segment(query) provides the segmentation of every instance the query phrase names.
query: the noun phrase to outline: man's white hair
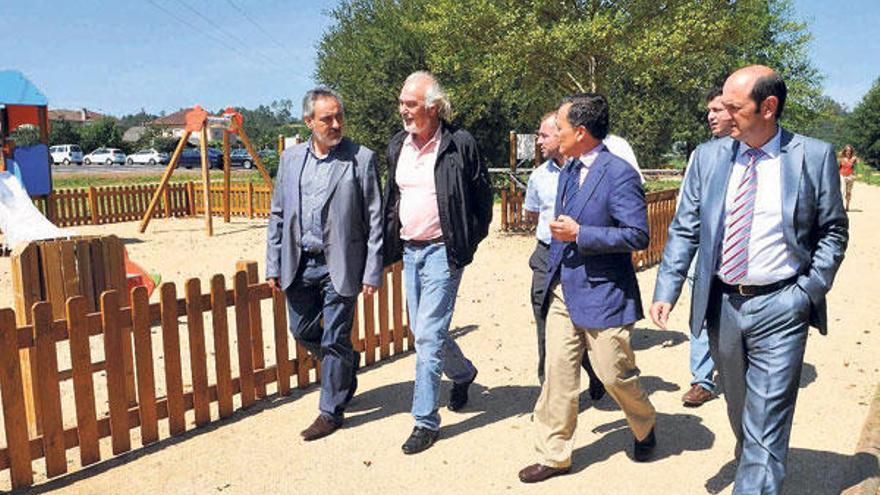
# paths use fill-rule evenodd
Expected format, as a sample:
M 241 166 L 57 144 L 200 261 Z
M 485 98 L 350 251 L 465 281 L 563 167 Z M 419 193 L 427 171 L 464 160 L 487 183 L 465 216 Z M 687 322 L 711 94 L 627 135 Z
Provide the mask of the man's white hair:
M 409 75 L 404 82 L 404 86 L 419 79 L 427 79 L 429 83 L 425 96 L 425 108 L 436 107 L 438 111 L 438 117 L 443 120 L 450 121 L 452 116 L 451 104 L 447 94 L 433 74 L 427 71 L 416 71 Z

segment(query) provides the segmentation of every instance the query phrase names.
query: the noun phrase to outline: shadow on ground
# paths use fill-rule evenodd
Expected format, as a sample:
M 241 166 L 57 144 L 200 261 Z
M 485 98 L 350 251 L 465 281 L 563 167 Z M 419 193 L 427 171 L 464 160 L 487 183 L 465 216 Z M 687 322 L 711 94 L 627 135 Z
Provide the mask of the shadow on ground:
M 631 333 L 631 346 L 634 351 L 646 350 L 656 346 L 669 347 L 674 347 L 684 342 L 688 341 L 688 333 L 672 330 L 663 330 L 648 328 L 643 328 L 635 327 Z
M 715 434 L 702 424 L 702 419 L 697 416 L 689 414 L 670 414 L 658 413 L 656 434 L 658 444 L 651 463 L 689 451 L 707 450 L 714 444 Z M 624 451 L 631 457 L 633 445 L 633 436 L 625 420 L 625 418 L 593 428 L 593 433 L 604 434 L 600 439 L 574 451 L 572 461 L 572 472 L 579 472 L 596 463 L 606 460 L 617 452 Z
M 866 479 L 880 475 L 877 457 L 866 453 L 847 455 L 830 452 L 796 448 L 791 448 L 788 456 L 787 471 L 782 493 L 784 495 L 837 495 L 846 489 L 859 484 Z M 733 484 L 736 471 L 736 463 L 732 460 L 720 468 L 713 477 L 706 481 L 705 486 L 707 493 L 716 494 Z

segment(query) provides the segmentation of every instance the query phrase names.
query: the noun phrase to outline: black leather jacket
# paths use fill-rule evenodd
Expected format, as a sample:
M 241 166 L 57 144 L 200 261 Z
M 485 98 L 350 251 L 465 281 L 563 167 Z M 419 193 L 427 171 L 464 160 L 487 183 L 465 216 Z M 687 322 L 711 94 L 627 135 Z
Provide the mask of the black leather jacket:
M 476 142 L 469 132 L 455 128 L 443 122 L 434 173 L 441 229 L 450 266 L 460 268 L 470 263 L 480 241 L 487 236 L 492 217 L 493 197 L 488 172 L 481 159 Z M 384 258 L 386 266 L 402 259 L 403 243 L 400 237 L 400 220 L 399 213 L 400 192 L 395 180 L 397 163 L 407 132 L 403 130 L 390 139 L 388 149 L 388 173 L 385 186 L 384 227 Z

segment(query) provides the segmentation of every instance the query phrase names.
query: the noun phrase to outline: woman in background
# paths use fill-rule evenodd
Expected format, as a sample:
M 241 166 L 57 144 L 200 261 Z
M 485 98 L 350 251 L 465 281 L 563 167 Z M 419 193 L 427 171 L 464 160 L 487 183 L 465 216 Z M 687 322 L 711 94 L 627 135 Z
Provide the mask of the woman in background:
M 858 160 L 854 155 L 854 150 L 852 146 L 848 144 L 842 150 L 839 160 L 839 166 L 841 181 L 844 185 L 844 199 L 846 211 L 849 211 L 849 207 L 853 185 L 855 179 L 854 170 L 855 165 Z

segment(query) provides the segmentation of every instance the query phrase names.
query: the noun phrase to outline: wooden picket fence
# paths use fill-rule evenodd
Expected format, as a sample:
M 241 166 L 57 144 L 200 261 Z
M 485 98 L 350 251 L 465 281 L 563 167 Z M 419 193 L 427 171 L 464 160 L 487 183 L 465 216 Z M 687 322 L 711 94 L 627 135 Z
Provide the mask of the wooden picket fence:
M 252 183 L 234 185 L 230 187 L 230 215 L 239 216 L 250 218 L 258 217 L 263 218 L 268 217 L 271 204 L 272 190 L 263 184 L 256 185 Z M 223 188 L 221 184 L 214 183 L 211 187 L 211 207 L 212 215 L 223 216 Z M 194 191 L 195 200 L 194 204 L 195 208 L 194 215 L 200 215 L 204 213 L 203 190 L 195 186 Z
M 34 203 L 49 220 L 59 227 L 86 225 L 96 225 L 141 220 L 146 212 L 151 198 L 158 184 L 144 184 L 127 186 L 112 186 L 54 190 L 48 198 L 42 197 L 34 199 Z M 203 210 L 202 191 L 200 185 L 194 182 L 169 184 L 153 214 L 153 218 L 187 217 L 201 214 Z M 271 199 L 271 189 L 263 184 L 256 185 L 248 183 L 232 185 L 230 191 L 231 215 L 251 218 L 268 216 Z M 212 214 L 223 215 L 223 184 L 215 181 L 211 185 Z
M 68 473 L 68 457 L 74 467 L 94 464 L 109 456 L 132 450 L 132 432 L 142 447 L 231 416 L 237 410 L 246 409 L 259 400 L 289 395 L 294 387 L 303 389 L 320 377 L 319 364 L 299 345 L 289 343 L 285 296 L 256 281 L 257 263 L 240 262 L 230 290 L 221 274 L 211 278 L 209 293 L 203 293 L 199 279 L 188 279 L 181 299 L 173 282 L 161 285 L 159 302 L 150 305 L 145 287 L 137 287 L 130 292 L 130 306 L 121 307 L 121 294 L 113 290 L 102 293 L 99 311 L 89 313 L 85 298 L 78 296 L 67 299 L 64 319 L 53 319 L 50 302 L 39 302 L 32 307 L 32 324 L 18 327 L 13 309 L 0 309 L 0 387 L 6 443 L 0 450 L 0 474 L 8 468 L 12 489 L 33 485 L 33 470 L 44 467 L 47 478 Z M 385 282 L 376 295 L 360 298 L 351 340 L 367 365 L 413 349 L 413 338 L 404 319 L 405 314 L 400 263 L 385 270 Z M 35 395 L 41 406 L 40 433 L 28 434 L 19 353 L 29 348 L 36 357 Z M 124 346 L 133 342 L 135 364 L 135 393 L 132 401 L 125 373 Z M 262 301 L 271 300 L 271 330 L 264 331 Z M 181 332 L 177 318 L 186 316 L 186 332 Z M 104 397 L 109 405 L 105 412 L 96 407 Z M 274 356 L 264 356 L 264 349 L 274 349 Z M 60 369 L 59 364 L 69 362 L 70 369 Z M 95 353 L 102 355 L 102 360 L 92 360 Z M 205 315 L 210 315 L 210 325 L 205 324 Z M 62 395 L 62 388 L 73 392 Z M 228 311 L 233 311 L 230 325 Z
M 676 209 L 678 190 L 674 189 L 646 193 L 647 212 L 650 238 L 650 242 L 647 249 L 633 253 L 633 265 L 638 270 L 647 269 L 660 263 L 663 250 L 668 237 L 668 228 L 672 221 Z M 527 222 L 523 208 L 524 197 L 522 191 L 510 191 L 504 188 L 501 192 L 501 227 L 503 231 L 512 232 L 532 232 L 536 225 Z

